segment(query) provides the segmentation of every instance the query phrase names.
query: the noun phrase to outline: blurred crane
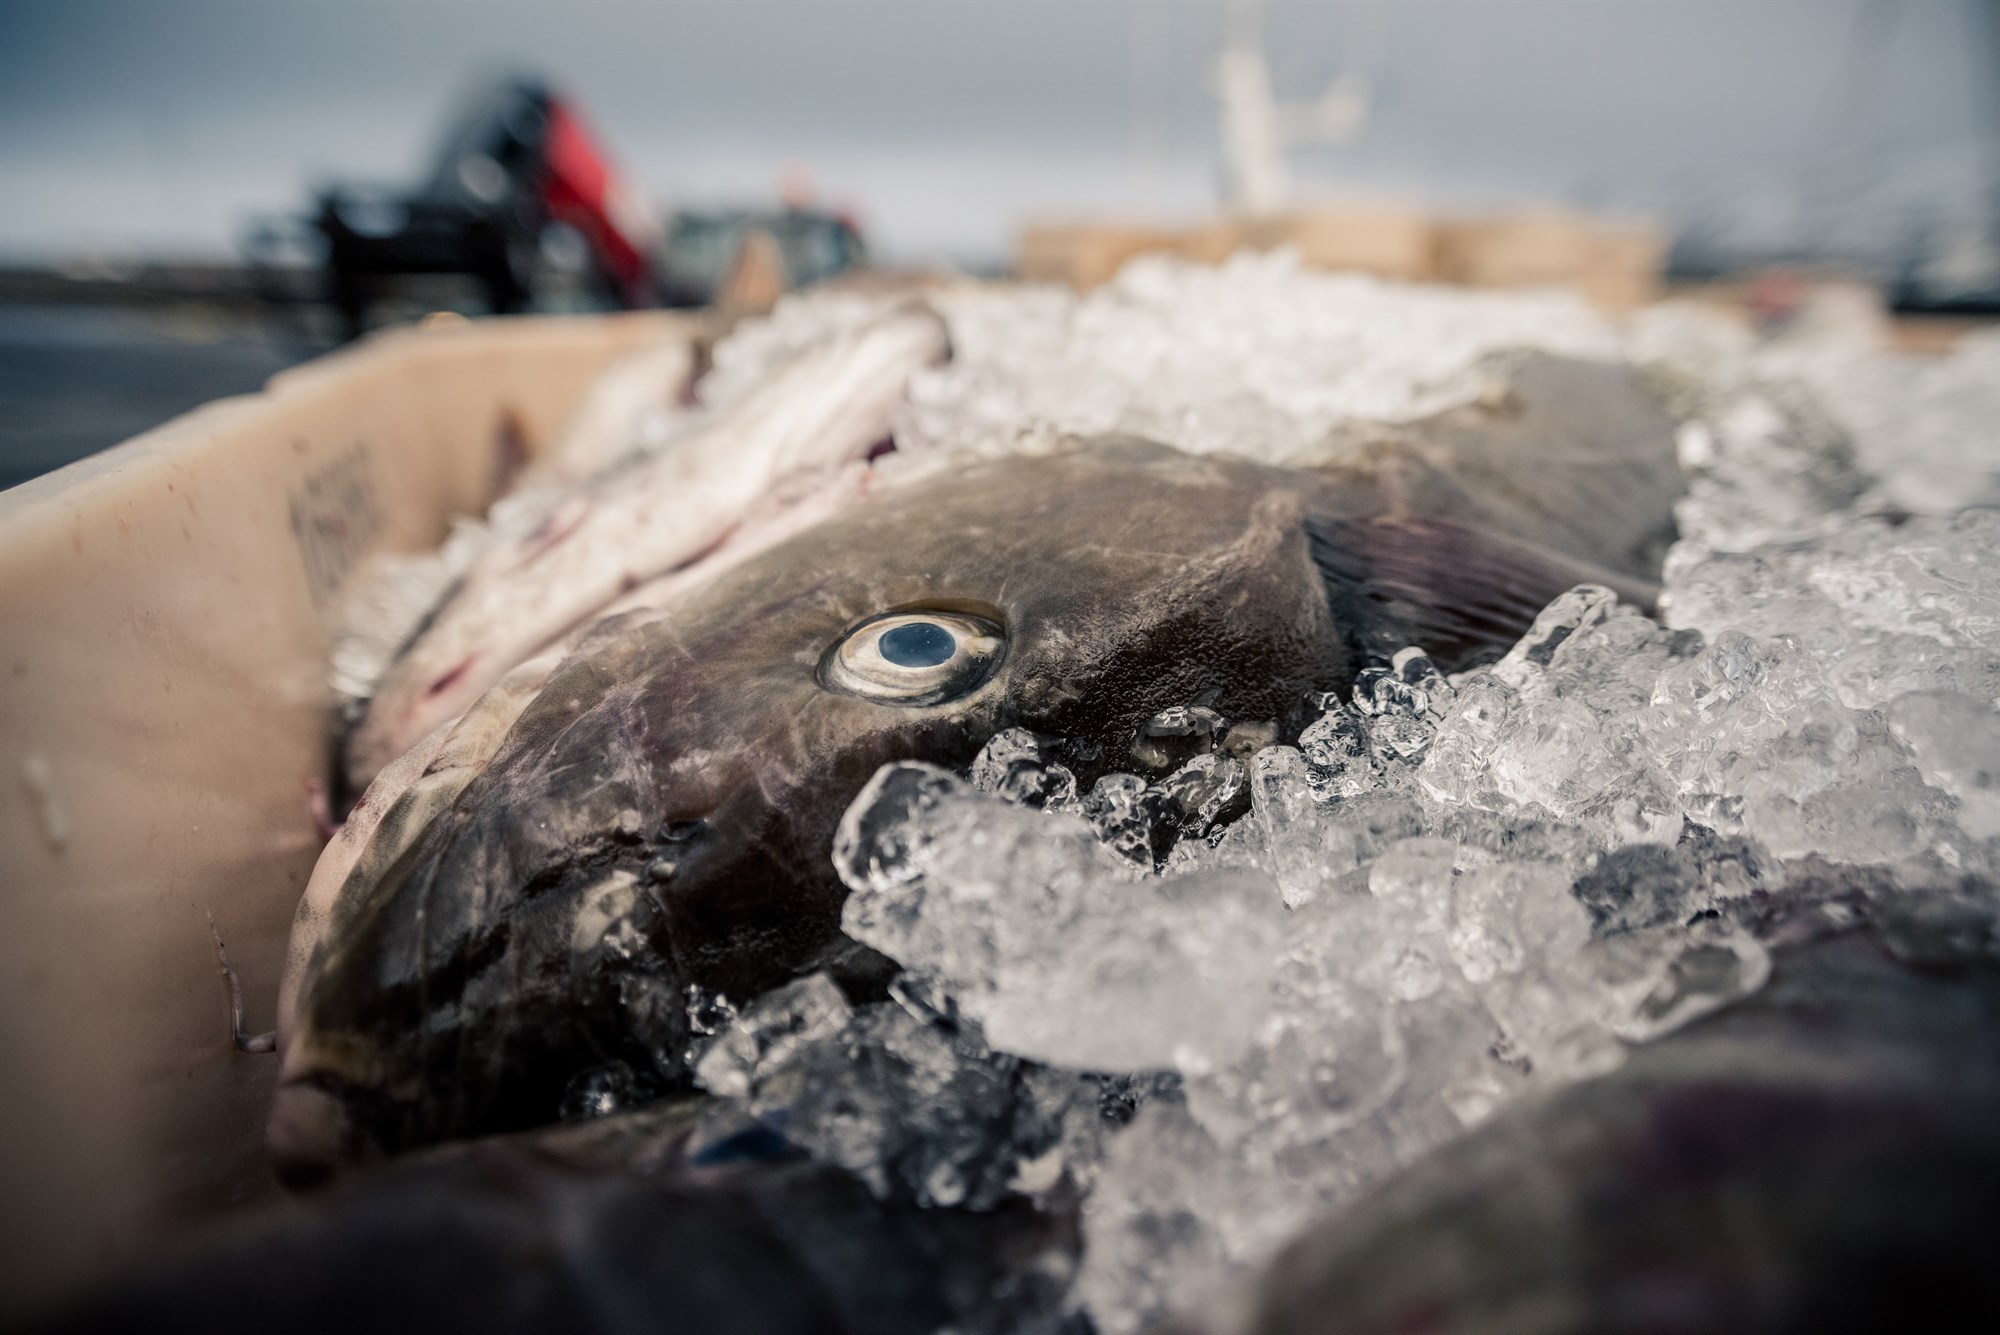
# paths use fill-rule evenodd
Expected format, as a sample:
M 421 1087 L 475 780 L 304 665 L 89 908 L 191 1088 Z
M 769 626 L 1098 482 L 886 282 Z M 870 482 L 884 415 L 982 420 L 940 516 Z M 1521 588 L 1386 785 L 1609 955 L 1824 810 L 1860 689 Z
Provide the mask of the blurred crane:
M 1370 113 L 1371 91 L 1365 77 L 1355 72 L 1338 73 L 1318 99 L 1302 103 L 1281 103 L 1276 97 L 1263 49 L 1261 0 L 1230 0 L 1225 45 L 1217 64 L 1216 91 L 1221 107 L 1229 207 L 1244 214 L 1265 215 L 1281 211 L 1292 202 L 1292 186 L 1286 154 L 1292 145 L 1312 142 L 1339 143 L 1353 139 L 1365 127 Z

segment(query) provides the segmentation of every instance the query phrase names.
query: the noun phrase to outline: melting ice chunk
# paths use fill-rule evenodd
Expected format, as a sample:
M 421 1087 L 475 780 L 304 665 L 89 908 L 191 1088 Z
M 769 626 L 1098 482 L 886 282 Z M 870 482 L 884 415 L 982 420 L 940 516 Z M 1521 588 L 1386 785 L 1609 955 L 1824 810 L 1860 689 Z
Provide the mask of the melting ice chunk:
M 835 842 L 836 866 L 851 892 L 842 919 L 847 934 L 938 980 L 964 1013 L 980 1022 L 993 1048 L 1084 1071 L 1210 1066 L 1244 1047 L 1267 1002 L 1256 981 L 1266 976 L 1279 941 L 1278 893 L 1265 877 L 1243 870 L 1151 879 L 1101 841 L 1088 823 L 1076 817 L 1033 812 L 987 797 L 948 772 L 916 763 L 885 766 L 849 807 Z
M 1134 760 L 1152 772 L 1168 770 L 1215 749 L 1227 732 L 1227 722 L 1214 710 L 1199 706 L 1183 705 L 1163 710 L 1142 725 L 1130 749 Z
M 2000 714 L 1984 701 L 1949 692 L 1914 692 L 1897 699 L 1888 711 L 1893 734 L 1911 749 L 1925 779 L 1958 799 L 1957 822 L 1970 837 L 1984 839 L 2000 835 Z
M 804 1047 L 839 1033 L 852 1020 L 852 1010 L 838 986 L 824 973 L 816 973 L 764 996 L 723 1031 L 702 1057 L 695 1070 L 696 1081 L 715 1094 L 746 1099 L 769 1073 L 784 1068 Z
M 1021 805 L 1065 809 L 1077 801 L 1075 777 L 1067 768 L 1048 759 L 1043 741 L 1027 729 L 1011 728 L 994 735 L 975 759 L 968 776 L 975 789 Z
M 736 1101 L 755 1118 L 820 1159 L 856 1173 L 878 1196 L 903 1196 L 931 1206 L 989 1208 L 1014 1189 L 1048 1190 L 1066 1170 L 1066 1146 L 1088 1147 L 1095 1132 L 1096 1089 L 1090 1082 L 1063 1073 L 1023 1069 L 1017 1060 L 989 1051 L 971 1027 L 946 1028 L 934 1015 L 890 1001 L 852 1008 L 826 974 L 816 974 L 760 999 L 735 1020 L 697 1066 L 697 1079 L 710 1091 Z

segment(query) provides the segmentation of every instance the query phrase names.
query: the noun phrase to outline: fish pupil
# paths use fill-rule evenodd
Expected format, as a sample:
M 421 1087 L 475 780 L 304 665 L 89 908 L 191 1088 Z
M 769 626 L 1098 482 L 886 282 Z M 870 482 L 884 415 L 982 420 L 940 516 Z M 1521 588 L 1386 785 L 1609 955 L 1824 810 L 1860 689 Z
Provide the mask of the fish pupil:
M 895 665 L 914 668 L 936 666 L 948 661 L 956 650 L 956 641 L 949 631 L 933 622 L 913 622 L 892 628 L 879 638 L 878 647 L 883 658 Z

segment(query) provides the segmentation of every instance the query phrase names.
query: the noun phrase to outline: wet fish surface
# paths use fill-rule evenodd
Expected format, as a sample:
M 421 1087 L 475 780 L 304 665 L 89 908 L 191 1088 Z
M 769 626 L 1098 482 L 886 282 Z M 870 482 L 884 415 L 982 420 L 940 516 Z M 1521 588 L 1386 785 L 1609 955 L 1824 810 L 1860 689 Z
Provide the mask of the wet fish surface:
M 937 1210 L 878 1200 L 857 1180 L 763 1137 L 686 1153 L 695 1108 L 685 1099 L 582 1127 L 449 1147 L 419 1156 L 300 1205 L 237 1221 L 226 1231 L 153 1265 L 42 1327 L 50 1335 L 106 1331 L 211 1332 L 216 1330 L 632 1333 L 671 1330 L 750 1335 L 920 1335 L 943 1328 L 998 1333 L 1054 1318 L 1077 1244 L 1071 1223 L 1015 1201 L 993 1211 Z
M 1298 729 L 1312 693 L 1343 689 L 1373 656 L 1420 642 L 1447 671 L 1500 652 L 1553 596 L 1581 582 L 1605 583 L 1646 606 L 1681 489 L 1670 418 L 1629 369 L 1529 355 L 1500 367 L 1510 390 L 1492 403 L 1380 434 L 1323 469 L 1277 469 L 1124 441 L 1089 442 L 1046 457 L 1005 459 L 906 484 L 753 555 L 665 609 L 599 623 L 518 711 L 396 819 L 393 812 L 320 892 L 287 983 L 282 1084 L 270 1124 L 272 1149 L 290 1173 L 310 1177 L 353 1159 L 553 1121 L 571 1083 L 610 1062 L 632 1068 L 649 1094 L 685 1087 L 689 996 L 745 1000 L 818 968 L 858 987 L 879 986 L 888 964 L 840 936 L 841 887 L 827 855 L 842 810 L 882 763 L 904 759 L 962 767 L 1002 728 L 1064 738 L 1078 780 L 1146 764 L 1132 746 L 1146 720 L 1168 706 L 1197 703 L 1281 737 Z

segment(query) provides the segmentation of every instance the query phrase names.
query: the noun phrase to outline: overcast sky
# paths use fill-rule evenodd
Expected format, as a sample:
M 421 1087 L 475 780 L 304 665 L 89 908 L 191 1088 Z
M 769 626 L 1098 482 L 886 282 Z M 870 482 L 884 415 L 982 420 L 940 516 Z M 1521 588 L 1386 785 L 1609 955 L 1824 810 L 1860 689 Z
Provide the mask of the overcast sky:
M 315 180 L 414 177 L 454 100 L 479 73 L 508 67 L 542 71 L 572 91 L 642 189 L 665 203 L 767 198 L 784 163 L 805 163 L 830 201 L 854 206 L 892 256 L 999 256 L 1021 216 L 1099 212 L 1193 215 L 1213 206 L 1219 173 L 1209 72 L 1222 36 L 1222 0 L 685 0 L 644 4 L 494 0 L 0 0 L 0 256 L 43 256 L 105 248 L 224 253 L 249 215 L 297 210 Z M 1991 110 L 1993 50 L 1968 0 L 1423 0 L 1386 4 L 1268 0 L 1265 43 L 1281 94 L 1310 97 L 1341 67 L 1361 69 L 1376 86 L 1375 115 L 1361 143 L 1305 155 L 1296 170 L 1316 191 L 1410 194 L 1456 202 L 1564 198 L 1595 204 L 1645 203 L 1855 168 L 1966 161 Z

